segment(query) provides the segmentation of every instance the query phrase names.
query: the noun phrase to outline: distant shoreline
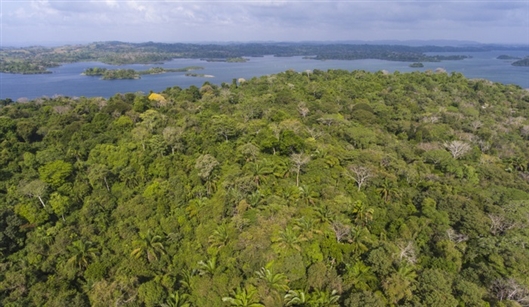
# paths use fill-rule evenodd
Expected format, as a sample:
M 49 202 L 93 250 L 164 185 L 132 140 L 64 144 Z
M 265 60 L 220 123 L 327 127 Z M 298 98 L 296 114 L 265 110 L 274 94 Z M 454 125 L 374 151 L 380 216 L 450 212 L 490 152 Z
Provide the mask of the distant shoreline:
M 200 59 L 211 62 L 242 63 L 247 62 L 249 57 L 261 57 L 267 55 L 278 57 L 302 56 L 308 59 L 321 60 L 358 60 L 371 59 L 404 62 L 438 62 L 450 60 L 463 60 L 471 57 L 467 53 L 497 50 L 508 50 L 529 51 L 529 46 L 508 47 L 499 45 L 446 46 L 413 46 L 401 44 L 356 44 L 343 42 L 335 43 L 257 43 L 217 44 L 206 45 L 200 44 L 132 43 L 115 42 L 96 42 L 83 45 L 69 45 L 57 47 L 41 47 L 37 46 L 17 48 L 0 48 L 0 71 L 12 73 L 38 73 L 49 72 L 48 68 L 66 63 L 89 62 L 100 62 L 110 65 L 149 64 L 160 64 L 176 59 Z M 436 55 L 427 55 L 432 53 Z
M 88 67 L 101 67 L 109 69 L 116 69 L 133 68 L 141 70 L 146 70 L 157 65 L 150 65 L 142 69 L 143 65 L 110 66 L 100 62 L 65 63 L 62 67 L 53 69 L 53 75 L 29 75 L 3 74 L 1 99 L 8 98 L 14 99 L 23 98 L 33 99 L 40 97 L 51 97 L 57 94 L 72 97 L 91 97 L 95 96 L 110 97 L 117 92 L 123 93 L 141 91 L 161 91 L 168 87 L 178 86 L 184 88 L 194 85 L 200 87 L 206 81 L 219 85 L 223 83 L 231 84 L 234 79 L 242 78 L 249 79 L 283 72 L 290 69 L 297 72 L 314 71 L 325 71 L 329 69 L 377 71 L 387 70 L 390 74 L 396 71 L 403 73 L 430 70 L 434 70 L 438 67 L 444 67 L 449 74 L 459 72 L 469 78 L 481 78 L 505 84 L 513 84 L 518 85 L 522 88 L 529 88 L 529 80 L 527 80 L 527 67 L 512 67 L 509 62 L 494 59 L 501 54 L 508 54 L 521 57 L 525 56 L 526 52 L 499 51 L 495 52 L 477 53 L 473 58 L 462 61 L 453 61 L 438 63 L 424 63 L 424 68 L 410 68 L 409 63 L 374 60 L 346 61 L 319 61 L 303 60 L 300 56 L 291 58 L 267 56 L 259 58 L 251 57 L 249 62 L 232 64 L 226 63 L 210 63 L 202 62 L 198 59 L 177 59 L 167 63 L 162 67 L 169 69 L 195 65 L 204 67 L 204 71 L 193 71 L 188 73 L 206 74 L 215 76 L 186 77 L 185 72 L 172 74 L 159 74 L 143 77 L 139 80 L 133 80 L 101 81 L 96 78 L 90 78 L 79 75 Z M 495 69 L 488 69 L 489 65 Z

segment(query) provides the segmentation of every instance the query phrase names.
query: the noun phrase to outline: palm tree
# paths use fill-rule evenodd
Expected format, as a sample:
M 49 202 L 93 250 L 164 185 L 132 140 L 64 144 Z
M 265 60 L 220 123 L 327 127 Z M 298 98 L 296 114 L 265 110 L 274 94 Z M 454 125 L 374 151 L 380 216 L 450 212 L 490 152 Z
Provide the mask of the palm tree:
M 311 294 L 310 306 L 319 307 L 335 307 L 339 306 L 338 301 L 341 297 L 338 295 L 336 290 L 332 290 L 331 292 L 322 290 L 316 290 L 315 292 Z
M 295 227 L 301 231 L 301 236 L 308 240 L 312 239 L 314 234 L 321 234 L 322 232 L 321 230 L 317 229 L 316 220 L 312 218 L 305 216 L 302 217 L 294 221 Z
M 404 262 L 399 266 L 398 270 L 393 273 L 385 279 L 382 283 L 382 287 L 386 295 L 393 304 L 397 304 L 404 299 L 405 301 L 410 300 L 413 296 L 413 291 L 415 288 L 414 286 L 417 275 L 414 268 L 406 262 Z
M 374 209 L 372 208 L 368 208 L 366 204 L 365 204 L 360 200 L 358 200 L 353 203 L 352 213 L 354 217 L 355 222 L 360 224 L 362 226 L 366 226 L 368 222 L 372 220 L 373 218 Z
M 361 261 L 357 261 L 353 266 L 347 265 L 347 272 L 345 278 L 348 284 L 352 284 L 355 289 L 362 291 L 367 291 L 372 290 L 375 285 L 377 281 L 376 275 L 372 272 L 371 267 L 366 265 Z
M 288 226 L 285 230 L 280 232 L 278 237 L 274 240 L 279 246 L 283 248 L 294 249 L 298 251 L 301 251 L 300 243 L 305 240 L 305 239 L 298 235 L 289 227 Z
M 383 182 L 380 188 L 376 189 L 380 194 L 382 198 L 386 203 L 390 201 L 392 197 L 392 196 L 399 197 L 399 191 L 397 187 L 395 187 L 393 182 L 392 181 L 388 181 L 386 177 Z
M 266 159 L 261 160 L 263 161 L 258 161 L 250 163 L 247 164 L 252 177 L 256 186 L 260 186 L 260 184 L 266 176 L 267 175 L 273 174 L 274 170 L 273 168 Z
M 352 226 L 350 232 L 350 237 L 351 243 L 353 246 L 353 251 L 355 254 L 359 254 L 368 250 L 368 247 L 365 245 L 366 241 L 369 241 L 369 236 L 370 234 L 366 227 L 359 226 Z
M 190 307 L 191 305 L 189 301 L 190 295 L 188 294 L 180 294 L 179 292 L 175 292 L 171 294 L 169 294 L 169 298 L 165 301 L 167 302 L 161 304 L 161 307 Z
M 414 266 L 407 262 L 404 262 L 400 264 L 398 269 L 396 273 L 405 280 L 410 282 L 411 283 L 415 282 L 415 280 L 418 276 L 415 270 Z
M 518 171 L 522 172 L 526 170 L 529 164 L 522 156 L 517 156 L 506 159 L 507 166 L 506 170 L 509 171 Z
M 318 197 L 319 196 L 317 192 L 313 191 L 311 187 L 307 185 L 301 185 L 297 188 L 299 188 L 300 194 L 300 198 L 304 201 L 306 205 L 314 205 L 315 201 Z
M 191 292 L 195 287 L 195 285 L 194 281 L 192 277 L 196 274 L 197 270 L 193 269 L 194 270 L 188 270 L 182 271 L 180 278 L 180 284 L 183 286 L 181 287 L 187 290 L 187 292 Z
M 264 307 L 264 305 L 260 303 L 256 297 L 257 292 L 255 288 L 245 289 L 247 288 L 242 288 L 238 287 L 236 290 L 231 292 L 231 296 L 222 298 L 222 301 L 230 303 L 231 306 L 238 307 Z
M 310 296 L 302 290 L 291 290 L 284 296 L 285 302 L 285 306 L 309 306 L 309 304 Z
M 90 261 L 96 258 L 97 249 L 93 247 L 93 243 L 89 241 L 76 240 L 68 248 L 72 256 L 67 260 L 67 264 L 77 266 L 81 270 L 87 267 Z
M 209 246 L 213 247 L 220 248 L 228 243 L 229 239 L 229 234 L 226 225 L 221 225 L 217 227 L 217 229 L 210 236 L 208 240 L 208 241 L 211 245 Z
M 313 209 L 316 211 L 317 220 L 318 219 L 320 223 L 325 224 L 329 224 L 331 223 L 333 219 L 333 215 L 332 213 L 326 205 L 322 205 L 324 206 L 318 206 Z
M 299 191 L 297 187 L 293 186 L 286 186 L 282 189 L 281 190 L 279 196 L 288 201 L 293 203 L 297 201 L 299 198 Z
M 285 274 L 281 273 L 273 274 L 268 268 L 262 267 L 256 274 L 260 280 L 262 280 L 267 284 L 268 289 L 277 291 L 278 293 L 282 293 L 286 292 L 289 288 L 287 284 L 287 278 Z
M 247 197 L 248 203 L 253 207 L 254 207 L 260 204 L 264 197 L 263 192 L 262 194 L 260 190 L 257 190 L 255 191 Z
M 290 169 L 288 162 L 287 162 L 283 160 L 276 160 L 273 165 L 274 167 L 274 171 L 273 173 L 276 178 L 285 178 L 289 171 L 289 167 Z
M 136 258 L 140 258 L 146 255 L 147 261 L 152 262 L 158 259 L 159 255 L 165 254 L 165 250 L 162 242 L 162 237 L 158 235 L 153 235 L 150 230 L 145 234 L 140 233 L 140 239 L 133 242 L 133 245 L 138 246 L 130 254 Z
M 217 267 L 216 257 L 212 257 L 212 258 L 204 262 L 202 260 L 198 262 L 199 268 L 199 274 L 202 275 L 208 274 L 213 275 Z

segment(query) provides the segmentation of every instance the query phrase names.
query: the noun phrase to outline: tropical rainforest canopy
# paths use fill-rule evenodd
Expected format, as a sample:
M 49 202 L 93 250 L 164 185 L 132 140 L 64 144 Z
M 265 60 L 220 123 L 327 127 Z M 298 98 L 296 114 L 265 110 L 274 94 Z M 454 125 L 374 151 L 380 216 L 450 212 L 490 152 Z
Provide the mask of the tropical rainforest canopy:
M 529 306 L 529 92 L 517 86 L 469 79 L 458 73 L 428 72 L 396 73 L 332 70 L 298 72 L 291 71 L 226 84 L 168 88 L 161 93 L 119 93 L 109 99 L 56 97 L 16 104 L 4 99 L 0 114 L 0 306 L 440 306 Z

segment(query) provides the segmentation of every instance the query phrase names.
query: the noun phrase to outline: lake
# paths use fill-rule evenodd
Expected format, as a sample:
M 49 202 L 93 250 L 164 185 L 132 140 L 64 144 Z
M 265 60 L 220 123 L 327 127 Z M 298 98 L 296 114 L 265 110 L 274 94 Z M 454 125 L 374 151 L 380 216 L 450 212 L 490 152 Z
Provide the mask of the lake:
M 529 67 L 517 67 L 510 65 L 511 61 L 499 60 L 495 58 L 502 54 L 521 57 L 527 56 L 527 52 L 513 51 L 490 51 L 485 52 L 453 53 L 472 56 L 472 58 L 458 61 L 445 61 L 434 63 L 423 62 L 424 68 L 409 68 L 409 62 L 398 62 L 379 60 L 331 60 L 321 61 L 305 59 L 301 57 L 250 57 L 248 62 L 242 63 L 208 62 L 197 59 L 176 59 L 163 64 L 147 65 L 141 64 L 116 66 L 95 62 L 86 62 L 67 64 L 51 69 L 52 74 L 30 75 L 0 74 L 0 99 L 10 98 L 14 100 L 21 98 L 33 99 L 38 97 L 60 95 L 75 97 L 83 96 L 88 97 L 100 96 L 107 98 L 117 93 L 137 92 L 141 91 L 146 93 L 150 91 L 159 92 L 169 87 L 176 86 L 183 88 L 193 85 L 200 86 L 206 81 L 219 85 L 223 82 L 231 83 L 234 78 L 242 78 L 249 79 L 253 77 L 278 73 L 290 69 L 300 72 L 315 69 L 325 70 L 330 69 L 361 70 L 374 72 L 382 70 L 404 72 L 434 70 L 441 67 L 448 72 L 459 72 L 468 78 L 481 78 L 508 84 L 515 84 L 525 88 L 529 88 Z M 160 66 L 166 68 L 180 68 L 190 66 L 201 66 L 206 69 L 194 72 L 201 74 L 213 75 L 213 78 L 197 77 L 187 77 L 184 72 L 153 75 L 143 75 L 140 80 L 101 80 L 97 77 L 92 77 L 80 75 L 88 67 L 102 67 L 111 69 L 128 68 L 143 70 Z M 447 56 L 452 53 L 440 53 Z M 427 53 L 431 55 L 436 53 Z

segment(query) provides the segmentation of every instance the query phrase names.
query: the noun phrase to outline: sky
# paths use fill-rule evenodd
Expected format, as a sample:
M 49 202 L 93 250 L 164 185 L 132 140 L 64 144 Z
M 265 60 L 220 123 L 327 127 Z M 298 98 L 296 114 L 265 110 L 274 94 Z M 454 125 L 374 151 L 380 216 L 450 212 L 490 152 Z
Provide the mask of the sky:
M 260 41 L 322 41 L 433 40 L 456 40 L 488 43 L 529 44 L 529 0 L 510 1 L 500 0 L 491 1 L 475 0 L 441 1 L 423 0 L 380 0 L 318 1 L 314 0 L 266 1 L 244 0 L 223 1 L 209 0 L 200 1 L 182 0 L 0 0 L 0 42 L 2 46 L 53 45 L 102 41 L 147 42 L 237 42 Z

